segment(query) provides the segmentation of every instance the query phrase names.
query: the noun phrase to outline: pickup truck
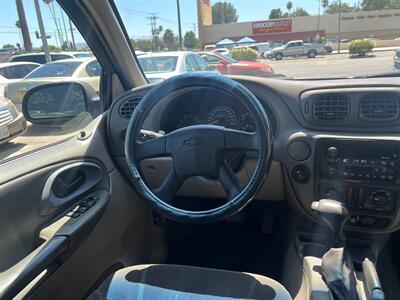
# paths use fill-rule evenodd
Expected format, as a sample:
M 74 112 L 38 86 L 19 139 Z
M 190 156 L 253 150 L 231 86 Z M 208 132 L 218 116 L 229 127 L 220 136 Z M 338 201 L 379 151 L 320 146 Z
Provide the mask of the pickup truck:
M 280 60 L 284 57 L 297 56 L 306 56 L 310 58 L 314 58 L 318 54 L 325 54 L 328 52 L 324 44 L 315 44 L 305 43 L 301 40 L 296 41 L 291 41 L 284 45 L 280 47 L 274 48 L 271 50 L 264 53 L 265 58 Z

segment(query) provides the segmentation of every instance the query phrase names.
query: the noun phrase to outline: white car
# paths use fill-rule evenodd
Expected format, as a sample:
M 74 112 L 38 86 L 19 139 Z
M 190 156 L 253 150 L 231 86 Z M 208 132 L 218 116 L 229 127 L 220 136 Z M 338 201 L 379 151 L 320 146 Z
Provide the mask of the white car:
M 92 86 L 98 92 L 101 72 L 101 67 L 95 58 L 77 58 L 73 59 L 69 59 L 61 60 L 45 64 L 34 70 L 21 80 L 8 84 L 7 85 L 4 93 L 6 97 L 12 101 L 20 111 L 22 108 L 22 100 L 27 91 L 33 87 L 49 83 L 56 82 L 76 80 L 80 82 L 84 82 Z
M 94 56 L 92 52 L 86 51 L 68 51 L 64 52 L 52 52 L 50 53 L 51 61 L 53 62 L 59 60 L 67 59 L 72 58 L 93 58 Z M 45 54 L 44 52 L 41 52 L 37 53 L 28 53 L 16 55 L 11 56 L 8 60 L 8 62 L 33 62 L 41 64 L 45 64 L 46 62 Z
M 40 66 L 40 64 L 27 62 L 15 62 L 13 63 L 0 63 L 0 96 L 4 96 L 4 92 L 5 88 L 6 85 L 12 82 L 17 81 L 23 78 L 28 74 L 35 69 Z
M 214 50 L 211 52 L 215 52 L 219 54 L 225 55 L 229 55 L 230 51 L 229 53 L 229 49 L 225 48 L 218 48 Z
M 10 63 L 0 63 L 0 83 L 6 83 L 11 80 L 17 79 L 21 79 L 31 72 L 32 71 L 41 65 L 37 63 L 25 62 L 14 62 Z
M 178 51 L 174 52 L 153 53 L 139 56 L 138 59 L 142 69 L 150 83 L 156 83 L 177 75 L 188 72 L 208 71 L 210 70 L 208 64 L 198 55 L 189 51 Z

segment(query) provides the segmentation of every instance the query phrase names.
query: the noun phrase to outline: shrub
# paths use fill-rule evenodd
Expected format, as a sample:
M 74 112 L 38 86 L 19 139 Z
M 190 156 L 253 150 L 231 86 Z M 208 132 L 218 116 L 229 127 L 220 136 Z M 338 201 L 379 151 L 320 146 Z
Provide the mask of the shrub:
M 247 48 L 249 49 L 233 49 L 230 53 L 232 58 L 233 58 L 240 61 L 256 61 L 257 59 L 257 53 L 255 50 L 251 49 Z
M 375 42 L 373 40 L 367 39 L 361 39 L 359 40 L 355 40 L 351 41 L 348 45 L 348 48 L 349 52 L 351 55 L 358 54 L 358 56 L 364 56 L 368 53 L 372 51 L 372 50 L 375 46 Z

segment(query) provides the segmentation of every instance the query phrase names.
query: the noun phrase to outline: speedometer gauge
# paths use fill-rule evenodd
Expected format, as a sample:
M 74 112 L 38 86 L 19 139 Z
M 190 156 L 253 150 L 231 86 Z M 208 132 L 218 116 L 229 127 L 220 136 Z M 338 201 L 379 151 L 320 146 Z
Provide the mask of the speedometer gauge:
M 177 125 L 178 128 L 186 127 L 188 126 L 197 125 L 201 123 L 201 119 L 200 118 L 197 114 L 191 113 L 187 113 L 180 119 Z
M 235 129 L 236 128 L 238 127 L 239 120 L 234 110 L 227 106 L 218 106 L 214 108 L 208 113 L 208 114 L 205 121 L 209 124 L 221 126 Z

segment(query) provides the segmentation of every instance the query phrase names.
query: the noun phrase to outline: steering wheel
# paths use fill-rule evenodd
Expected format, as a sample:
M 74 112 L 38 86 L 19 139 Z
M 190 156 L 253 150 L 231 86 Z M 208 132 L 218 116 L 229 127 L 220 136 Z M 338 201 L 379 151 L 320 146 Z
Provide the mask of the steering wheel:
M 126 135 L 125 152 L 133 183 L 139 196 L 148 201 L 151 206 L 163 216 L 177 221 L 189 223 L 207 223 L 224 219 L 238 212 L 246 206 L 253 198 L 268 174 L 272 158 L 272 139 L 270 121 L 258 99 L 246 88 L 241 84 L 231 79 L 212 73 L 187 73 L 169 79 L 153 87 L 138 104 L 130 120 Z M 249 110 L 253 117 L 256 125 L 256 131 L 251 133 L 213 125 L 194 125 L 178 129 L 159 137 L 146 141 L 138 139 L 144 121 L 153 107 L 163 98 L 176 92 L 187 88 L 203 88 L 212 89 L 224 92 L 230 96 L 233 101 L 239 101 Z M 199 211 L 193 211 L 185 210 L 172 206 L 171 201 L 185 180 L 193 176 L 205 176 L 219 180 L 228 197 L 224 204 L 214 209 Z M 225 156 L 227 150 L 256 151 L 258 155 L 255 170 L 247 185 L 241 186 L 235 174 L 226 163 Z M 173 167 L 161 185 L 153 191 L 148 186 L 142 176 L 139 165 L 142 160 L 161 156 L 171 156 L 173 160 Z

